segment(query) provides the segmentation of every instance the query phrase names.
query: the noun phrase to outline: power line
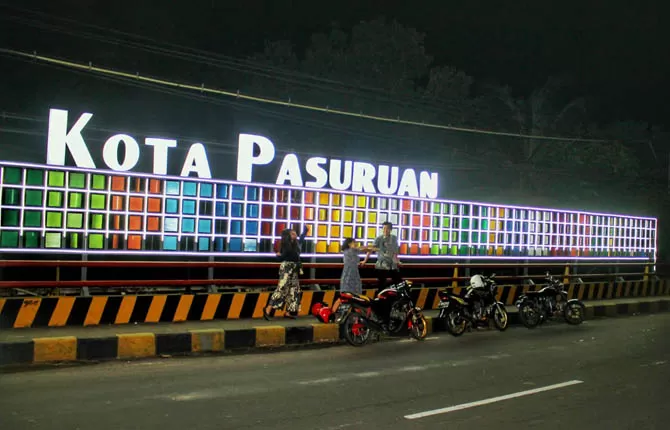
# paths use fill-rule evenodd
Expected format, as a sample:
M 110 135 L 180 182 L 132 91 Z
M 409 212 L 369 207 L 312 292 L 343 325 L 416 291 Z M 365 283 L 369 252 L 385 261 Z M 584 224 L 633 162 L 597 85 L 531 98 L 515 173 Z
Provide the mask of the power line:
M 1 53 L 70 68 L 82 71 L 123 78 L 173 88 L 230 97 L 238 99 L 317 112 L 354 118 L 373 120 L 393 124 L 413 126 L 468 133 L 539 140 L 562 141 L 600 143 L 609 143 L 614 141 L 601 139 L 590 139 L 571 137 L 543 136 L 475 129 L 422 122 L 350 112 L 342 110 L 299 103 L 243 94 L 239 91 L 235 92 L 205 87 L 204 84 L 200 85 L 184 84 L 165 79 L 142 76 L 138 73 L 134 74 L 86 64 L 41 55 L 8 49 L 0 48 Z

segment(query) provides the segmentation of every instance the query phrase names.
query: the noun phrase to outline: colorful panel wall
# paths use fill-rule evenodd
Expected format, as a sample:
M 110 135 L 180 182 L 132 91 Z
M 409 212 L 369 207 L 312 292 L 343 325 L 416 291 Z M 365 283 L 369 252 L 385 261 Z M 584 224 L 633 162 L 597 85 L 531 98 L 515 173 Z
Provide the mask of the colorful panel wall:
M 381 231 L 381 222 L 392 221 L 404 255 L 431 258 L 495 257 L 624 258 L 655 259 L 657 220 L 651 218 L 493 205 L 442 200 L 422 200 L 376 195 L 362 195 L 324 190 L 282 188 L 274 185 L 247 184 L 224 181 L 104 173 L 79 169 L 0 162 L 0 248 L 2 252 L 140 252 L 209 255 L 237 255 L 274 253 L 282 229 L 307 225 L 309 229 L 307 254 L 325 255 L 339 253 L 342 239 L 353 237 L 370 244 Z

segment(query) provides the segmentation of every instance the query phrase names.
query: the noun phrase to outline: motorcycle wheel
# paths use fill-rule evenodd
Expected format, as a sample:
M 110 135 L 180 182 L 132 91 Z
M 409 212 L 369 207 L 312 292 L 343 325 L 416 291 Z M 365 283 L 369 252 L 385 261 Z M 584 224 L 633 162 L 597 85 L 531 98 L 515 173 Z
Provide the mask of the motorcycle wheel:
M 412 316 L 412 326 L 410 331 L 410 335 L 417 340 L 424 340 L 427 335 L 427 323 L 425 318 L 422 313 L 418 313 Z
M 527 302 L 522 304 L 519 308 L 519 317 L 523 325 L 529 329 L 536 328 L 539 324 L 541 320 L 541 315 L 534 305 Z
M 577 325 L 581 324 L 584 320 L 585 309 L 584 305 L 580 302 L 574 302 L 566 304 L 564 311 L 564 318 L 567 323 L 571 325 Z
M 467 324 L 466 320 L 458 316 L 457 312 L 453 311 L 446 314 L 446 323 L 447 331 L 454 336 L 457 337 L 461 336 L 466 330 Z
M 352 346 L 359 347 L 365 345 L 370 338 L 370 329 L 365 318 L 356 312 L 351 312 L 344 321 L 344 328 L 345 340 Z
M 501 331 L 505 331 L 508 326 L 508 315 L 506 309 L 502 306 L 494 306 L 491 314 L 495 328 Z

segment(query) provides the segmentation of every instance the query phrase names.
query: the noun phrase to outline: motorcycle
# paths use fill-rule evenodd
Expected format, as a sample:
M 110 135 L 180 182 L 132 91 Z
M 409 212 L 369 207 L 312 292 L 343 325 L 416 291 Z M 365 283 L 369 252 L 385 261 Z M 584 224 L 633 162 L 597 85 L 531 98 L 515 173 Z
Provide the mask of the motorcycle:
M 508 315 L 504 304 L 496 299 L 496 292 L 495 273 L 488 277 L 481 275 L 474 275 L 470 280 L 466 295 L 462 298 L 447 291 L 438 292 L 440 298 L 438 319 L 446 322 L 447 331 L 455 337 L 461 336 L 467 329 L 471 330 L 474 327 L 488 325 L 489 321 L 493 321 L 494 326 L 500 331 L 506 330 L 508 326 Z
M 547 285 L 538 291 L 528 292 L 520 296 L 516 303 L 516 305 L 519 310 L 519 317 L 523 325 L 530 329 L 534 328 L 548 320 L 552 319 L 556 316 L 561 315 L 568 324 L 575 325 L 581 324 L 584 320 L 585 308 L 584 304 L 578 299 L 572 299 L 568 300 L 568 294 L 563 283 L 556 279 L 547 271 L 546 276 Z
M 427 323 L 422 310 L 414 304 L 410 294 L 412 281 L 403 281 L 382 290 L 373 300 L 366 296 L 347 292 L 339 293 L 340 305 L 336 313 L 332 313 L 330 308 L 324 303 L 318 303 L 312 306 L 312 314 L 323 322 L 334 322 L 342 325 L 346 341 L 353 346 L 362 346 L 369 342 L 372 333 L 390 335 L 397 335 L 406 327 L 413 338 L 422 341 L 427 335 Z

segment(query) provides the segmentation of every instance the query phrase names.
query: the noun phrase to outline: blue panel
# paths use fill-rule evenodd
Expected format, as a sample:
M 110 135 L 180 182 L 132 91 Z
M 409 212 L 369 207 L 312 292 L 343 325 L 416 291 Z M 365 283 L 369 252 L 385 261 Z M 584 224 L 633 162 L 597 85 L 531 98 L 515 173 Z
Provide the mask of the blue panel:
M 217 202 L 216 205 L 215 211 L 215 215 L 218 217 L 223 217 L 227 216 L 227 208 L 228 204 L 224 202 Z
M 244 195 L 245 187 L 243 186 L 237 185 L 233 185 L 232 188 L 232 199 L 235 200 L 244 200 Z
M 259 227 L 259 223 L 256 221 L 247 221 L 246 224 L 246 229 L 245 233 L 248 235 L 254 235 L 258 234 Z
M 231 206 L 231 216 L 236 217 L 242 217 L 243 215 L 243 205 L 240 203 L 233 203 Z
M 241 238 L 231 238 L 229 244 L 229 251 L 234 252 L 241 252 L 243 243 Z
M 204 234 L 208 234 L 211 233 L 212 229 L 212 221 L 209 219 L 200 219 L 198 223 L 198 233 Z
M 239 235 L 242 234 L 242 221 L 236 220 L 231 222 L 231 228 L 230 230 L 231 234 Z
M 228 192 L 229 186 L 224 184 L 218 184 L 217 187 L 217 198 L 223 199 L 227 199 L 228 197 Z
M 222 252 L 225 251 L 225 239 L 221 237 L 216 237 L 214 243 L 214 251 Z
M 201 183 L 200 186 L 200 196 L 203 197 L 212 197 L 213 195 L 213 185 L 208 183 Z
M 259 188 L 257 187 L 249 187 L 247 190 L 247 201 L 258 201 L 260 193 L 259 192 Z
M 186 196 L 196 196 L 197 194 L 197 184 L 193 182 L 185 182 L 183 185 L 183 195 Z
M 244 251 L 247 252 L 256 252 L 258 247 L 257 246 L 257 241 L 254 239 L 246 239 L 244 242 Z
M 195 219 L 193 218 L 183 218 L 182 221 L 182 233 L 194 233 L 195 231 Z
M 210 240 L 209 238 L 201 237 L 198 241 L 198 251 L 209 251 L 210 247 Z
M 177 250 L 177 237 L 175 236 L 165 236 L 164 239 L 163 246 L 164 250 Z
M 194 200 L 183 200 L 182 205 L 182 214 L 189 215 L 195 215 L 196 201 Z
M 167 232 L 178 232 L 178 222 L 179 222 L 178 218 L 167 218 L 167 216 L 164 220 L 164 231 Z
M 166 199 L 166 203 L 165 207 L 166 213 L 170 214 L 174 214 L 178 213 L 178 200 L 174 199 Z
M 169 195 L 179 195 L 180 191 L 180 185 L 178 181 L 167 181 L 166 184 L 166 194 Z
M 258 218 L 259 216 L 259 205 L 257 204 L 248 204 L 247 207 L 247 218 Z

